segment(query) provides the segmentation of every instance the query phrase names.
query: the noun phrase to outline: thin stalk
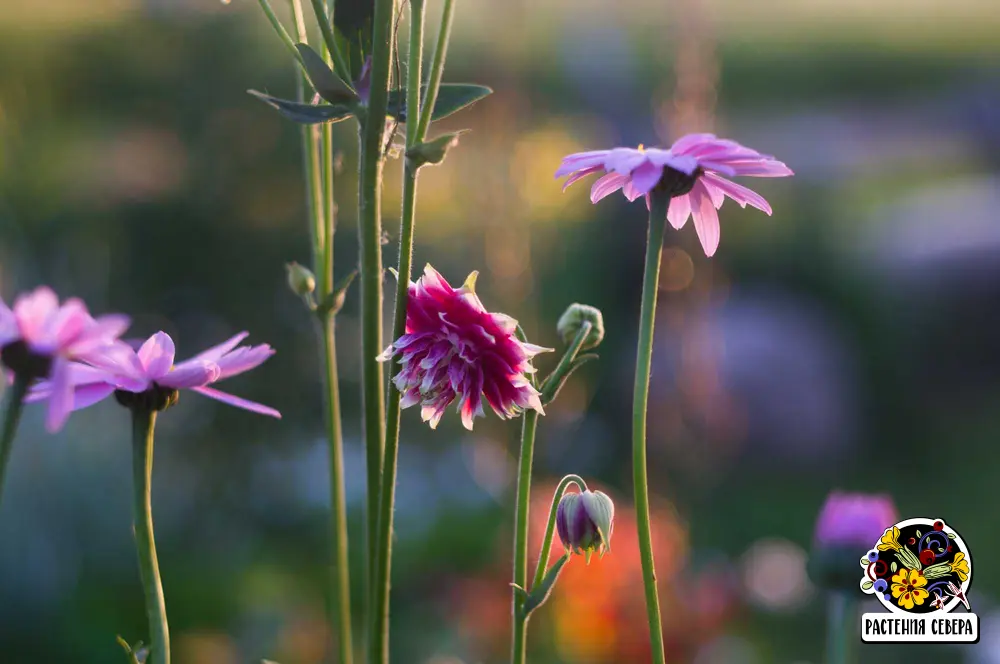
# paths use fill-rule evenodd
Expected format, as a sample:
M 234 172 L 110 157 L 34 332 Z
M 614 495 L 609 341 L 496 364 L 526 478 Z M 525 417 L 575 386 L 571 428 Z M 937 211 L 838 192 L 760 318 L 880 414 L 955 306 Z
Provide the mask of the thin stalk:
M 436 100 L 443 73 L 454 13 L 454 0 L 445 0 L 436 48 L 430 70 L 430 77 L 427 89 L 427 94 L 422 107 L 416 133 L 416 141 L 419 142 L 423 140 L 429 128 L 432 113 Z M 407 108 L 416 108 L 408 105 Z
M 847 664 L 850 660 L 850 643 L 857 636 L 852 636 L 851 632 L 852 622 L 851 618 L 855 608 L 855 603 L 845 592 L 835 591 L 830 594 L 828 605 L 827 658 L 827 664 Z
M 353 85 L 349 69 L 343 55 L 340 50 L 333 32 L 333 7 L 326 9 L 324 0 L 310 0 L 322 35 L 326 50 L 332 55 L 334 67 L 337 75 L 348 85 Z
M 304 66 L 302 58 L 295 45 L 295 42 L 284 27 L 274 12 L 268 0 L 259 0 L 259 3 L 265 15 L 280 38 L 300 66 Z M 300 37 L 300 41 L 305 42 Z
M 169 632 L 165 604 L 155 546 L 151 505 L 151 482 L 154 442 L 154 432 L 157 412 L 148 410 L 134 409 L 132 413 L 133 429 L 133 505 L 134 533 L 149 625 L 150 653 L 148 660 L 149 664 L 170 664 Z
M 534 445 L 538 418 L 538 411 L 530 410 L 524 413 L 523 420 L 517 489 L 513 575 L 513 583 L 524 590 L 527 580 L 527 547 L 528 539 L 530 487 Z M 512 607 L 512 622 L 513 628 L 511 658 L 512 664 L 524 664 L 526 656 L 526 637 L 527 619 L 522 618 L 523 599 L 515 590 L 513 594 Z
M 378 547 L 378 520 L 385 422 L 384 385 L 382 365 L 377 359 L 383 348 L 382 328 L 383 274 L 381 251 L 382 230 L 381 221 L 381 196 L 384 159 L 383 148 L 388 101 L 389 74 L 393 51 L 392 29 L 395 7 L 395 0 L 374 0 L 372 48 L 371 83 L 368 107 L 361 129 L 359 193 L 359 236 L 361 264 L 360 277 L 362 319 L 361 324 L 363 431 L 365 440 L 367 471 L 367 523 L 369 571 L 368 578 L 373 594 L 375 587 L 376 558 Z M 372 615 L 369 628 L 373 628 L 377 619 Z M 383 642 L 370 634 L 372 643 Z M 379 646 L 373 655 L 384 653 Z M 370 659 L 370 664 L 381 660 Z
M 659 275 L 669 196 L 662 192 L 654 192 L 651 201 L 643 283 L 634 389 L 632 425 L 634 498 L 652 655 L 654 664 L 665 664 L 661 616 L 657 591 L 651 533 L 646 453 L 646 423 Z
M 546 570 L 556 525 L 557 510 L 559 502 L 570 484 L 575 484 L 581 492 L 588 490 L 584 480 L 576 475 L 566 475 L 561 481 L 554 492 L 547 525 L 531 589 L 536 588 L 543 580 Z
M 4 413 L 4 420 L 2 434 L 0 438 L 0 500 L 2 500 L 6 466 L 9 458 L 18 424 L 23 411 L 24 401 L 28 391 L 30 381 L 21 374 L 16 374 L 13 385 L 9 388 Z
M 547 377 L 542 386 L 541 390 L 544 393 L 550 385 L 558 385 L 569 370 L 579 353 L 582 347 L 593 328 L 593 324 L 589 321 L 583 321 L 576 335 L 557 365 L 551 374 Z
M 388 387 L 386 435 L 380 490 L 375 588 L 371 642 L 371 663 L 389 662 L 389 616 L 391 581 L 392 534 L 399 437 L 400 405 L 401 395 L 391 380 Z M 412 269 L 412 260 L 418 168 L 407 160 L 404 166 L 401 223 L 393 331 L 393 340 L 404 335 L 409 282 Z M 424 20 L 424 0 L 410 0 L 410 26 L 407 77 L 407 108 L 419 108 Z M 407 128 L 406 143 L 408 148 L 416 144 L 416 128 Z M 394 374 L 401 368 L 394 357 L 390 373 Z

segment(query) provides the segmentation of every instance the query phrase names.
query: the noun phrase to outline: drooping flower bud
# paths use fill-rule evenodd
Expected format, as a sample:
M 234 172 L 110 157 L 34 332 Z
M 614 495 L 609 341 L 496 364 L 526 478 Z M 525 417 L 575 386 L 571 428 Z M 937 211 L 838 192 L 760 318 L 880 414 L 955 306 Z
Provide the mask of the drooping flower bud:
M 587 350 L 597 347 L 602 341 L 605 333 L 602 312 L 595 307 L 588 305 L 575 303 L 570 305 L 560 318 L 557 324 L 557 332 L 565 343 L 569 344 L 576 336 L 585 322 L 591 323 L 591 329 L 580 350 Z
M 586 490 L 580 493 L 568 493 L 563 495 L 557 507 L 556 527 L 559 537 L 567 551 L 585 555 L 589 563 L 591 554 L 596 550 L 602 558 L 605 552 L 610 551 L 610 541 L 613 529 L 614 505 L 610 498 L 602 492 Z
M 290 289 L 298 296 L 305 297 L 312 293 L 316 287 L 316 282 L 315 277 L 311 271 L 305 267 L 293 261 L 293 262 L 286 264 L 287 280 Z

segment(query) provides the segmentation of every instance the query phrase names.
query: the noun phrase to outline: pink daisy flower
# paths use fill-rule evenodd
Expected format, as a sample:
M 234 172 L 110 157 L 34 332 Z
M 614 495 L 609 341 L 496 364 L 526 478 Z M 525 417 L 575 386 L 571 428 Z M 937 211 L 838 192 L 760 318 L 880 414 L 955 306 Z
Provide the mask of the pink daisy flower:
M 393 342 L 378 359 L 385 362 L 399 352 L 401 369 L 392 380 L 402 395 L 401 405 L 404 409 L 420 402 L 422 419 L 435 428 L 449 405 L 456 400 L 465 428 L 472 431 L 475 416 L 484 416 L 483 397 L 501 419 L 510 418 L 529 407 L 544 415 L 539 393 L 525 375 L 534 372 L 530 359 L 537 354 L 552 350 L 519 341 L 516 335 L 517 321 L 503 314 L 487 312 L 474 290 L 476 272 L 472 273 L 460 289 L 453 288 L 432 266 L 426 265 L 423 277 L 409 285 L 405 334 Z
M 879 539 L 885 530 L 898 522 L 899 516 L 892 498 L 886 494 L 847 493 L 834 491 L 828 497 L 821 510 L 815 529 L 814 540 L 818 545 L 852 547 L 862 551 L 873 546 Z
M 648 207 L 650 194 L 658 185 L 671 195 L 667 218 L 675 229 L 681 229 L 689 217 L 693 218 L 697 234 L 707 256 L 715 254 L 720 238 L 720 227 L 717 211 L 727 196 L 744 207 L 748 204 L 771 215 L 771 207 L 762 196 L 725 178 L 735 176 L 774 177 L 790 176 L 794 173 L 782 162 L 732 141 L 707 134 L 688 134 L 675 142 L 669 149 L 653 148 L 618 148 L 572 154 L 564 158 L 555 177 L 569 176 L 563 188 L 592 173 L 606 173 L 592 185 L 590 200 L 594 203 L 621 189 L 629 202 L 645 195 Z
M 276 352 L 267 344 L 255 346 L 237 346 L 249 333 L 244 332 L 185 361 L 175 364 L 175 346 L 170 336 L 159 331 L 143 343 L 137 352 L 122 341 L 104 348 L 102 352 L 88 359 L 90 365 L 72 364 L 69 371 L 70 383 L 73 387 L 72 409 L 77 410 L 94 404 L 115 393 L 119 401 L 127 405 L 133 402 L 129 394 L 147 396 L 155 402 L 154 409 L 161 409 L 173 401 L 176 390 L 187 389 L 236 407 L 277 418 L 281 417 L 278 410 L 208 387 L 214 383 L 256 368 Z M 50 397 L 51 384 L 43 383 L 31 391 L 28 400 L 35 401 Z
M 55 431 L 61 428 L 71 412 L 72 386 L 69 377 L 71 362 L 75 360 L 87 361 L 98 349 L 114 342 L 128 328 L 130 321 L 127 316 L 115 314 L 92 318 L 82 300 L 71 298 L 60 305 L 58 298 L 50 288 L 42 286 L 17 298 L 12 310 L 0 299 L 0 352 L 4 365 L 16 374 L 22 374 L 30 379 L 49 378 L 51 396 L 46 422 L 48 431 Z

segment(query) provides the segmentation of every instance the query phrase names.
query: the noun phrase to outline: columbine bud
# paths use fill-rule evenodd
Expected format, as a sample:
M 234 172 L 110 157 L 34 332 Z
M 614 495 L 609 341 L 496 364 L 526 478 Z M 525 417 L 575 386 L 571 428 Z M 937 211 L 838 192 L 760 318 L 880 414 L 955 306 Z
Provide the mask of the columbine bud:
M 294 261 L 286 265 L 287 277 L 288 285 L 295 294 L 304 297 L 312 293 L 316 287 L 316 281 L 312 272 L 303 266 Z
M 584 322 L 588 322 L 592 325 L 590 333 L 580 350 L 585 350 L 597 347 L 603 339 L 604 335 L 603 317 L 601 311 L 595 307 L 578 303 L 574 303 L 568 307 L 557 323 L 557 331 L 565 343 L 570 343 L 578 333 Z
M 567 551 L 572 551 L 577 554 L 584 554 L 589 562 L 591 554 L 596 550 L 601 557 L 610 549 L 610 541 L 613 529 L 614 509 L 613 503 L 607 495 L 599 491 L 594 492 L 587 490 L 580 493 L 568 493 L 563 495 L 557 508 L 556 526 L 559 537 Z

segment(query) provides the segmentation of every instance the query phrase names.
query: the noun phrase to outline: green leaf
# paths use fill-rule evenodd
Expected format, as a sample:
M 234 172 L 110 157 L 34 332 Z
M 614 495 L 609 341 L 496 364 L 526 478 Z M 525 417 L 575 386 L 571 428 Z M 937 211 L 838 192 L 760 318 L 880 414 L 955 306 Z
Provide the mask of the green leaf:
M 893 574 L 897 571 L 898 567 L 897 563 L 894 560 L 890 565 L 890 570 Z
M 493 92 L 491 88 L 484 86 L 472 84 L 441 84 L 431 118 L 436 121 L 452 114 L 466 107 L 487 96 Z M 403 123 L 407 122 L 408 112 L 405 102 L 406 90 L 397 90 L 389 91 L 388 114 Z M 426 97 L 426 85 L 422 91 L 422 98 Z
M 948 537 L 951 539 L 955 539 L 956 536 L 955 533 L 948 532 Z
M 359 98 L 352 88 L 336 75 L 318 53 L 306 44 L 300 43 L 295 45 L 302 57 L 304 67 L 313 86 L 323 99 L 335 105 L 355 101 Z
M 916 537 L 919 538 L 921 536 L 921 532 L 922 531 L 918 530 L 916 532 Z
M 860 565 L 863 567 L 867 568 L 871 562 L 867 557 L 863 557 L 860 561 Z
M 539 586 L 532 589 L 525 599 L 522 611 L 525 616 L 530 615 L 531 612 L 543 604 L 548 599 L 555 584 L 563 568 L 570 558 L 570 554 L 566 553 L 560 558 L 556 562 L 552 567 L 547 570 Z
M 254 90 L 248 90 L 249 93 L 275 109 L 288 119 L 301 124 L 317 124 L 329 122 L 337 122 L 349 118 L 353 113 L 353 109 L 344 105 L 331 105 L 325 104 L 315 105 L 277 98 Z
M 870 580 L 868 580 L 862 585 L 862 589 L 866 591 L 870 589 L 874 586 L 874 582 Z
M 461 130 L 456 132 L 448 133 L 434 139 L 415 145 L 406 151 L 407 158 L 417 167 L 429 164 L 434 165 L 442 162 L 450 149 L 458 144 L 458 140 L 460 135 L 471 130 Z

